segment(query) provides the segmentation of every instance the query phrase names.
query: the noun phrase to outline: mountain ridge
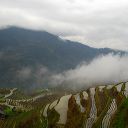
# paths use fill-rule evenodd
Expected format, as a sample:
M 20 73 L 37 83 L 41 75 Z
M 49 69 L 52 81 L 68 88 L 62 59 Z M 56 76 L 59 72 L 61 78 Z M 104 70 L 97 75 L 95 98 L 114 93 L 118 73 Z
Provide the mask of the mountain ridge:
M 53 72 L 61 72 L 69 69 L 73 69 L 79 64 L 84 61 L 89 62 L 99 55 L 106 55 L 110 53 L 123 55 L 127 52 L 114 50 L 107 48 L 99 49 L 90 47 L 79 43 L 67 40 L 63 40 L 59 38 L 59 37 L 44 31 L 38 31 L 30 30 L 23 28 L 13 27 L 9 27 L 11 28 L 1 29 L 0 32 L 0 66 L 1 64 L 0 71 L 0 80 L 1 86 L 8 86 L 12 87 L 19 86 L 30 86 L 34 84 L 35 86 L 37 83 L 36 76 L 28 77 L 25 80 L 21 79 L 17 79 L 18 74 L 16 74 L 20 72 L 23 73 L 27 73 L 31 72 L 34 74 L 36 74 L 38 68 L 41 65 L 45 67 L 49 70 Z M 27 69 L 27 71 L 22 71 L 22 69 Z M 29 70 L 32 69 L 32 71 Z

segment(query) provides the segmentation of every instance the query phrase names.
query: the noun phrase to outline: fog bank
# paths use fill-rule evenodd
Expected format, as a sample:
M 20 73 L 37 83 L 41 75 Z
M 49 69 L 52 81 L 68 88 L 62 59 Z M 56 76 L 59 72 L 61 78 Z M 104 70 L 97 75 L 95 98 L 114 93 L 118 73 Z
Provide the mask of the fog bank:
M 85 62 L 84 62 L 80 65 L 79 65 L 74 69 L 66 71 L 62 73 L 52 75 L 49 80 L 49 84 L 53 86 L 57 86 L 61 85 L 68 86 L 73 89 L 78 89 L 83 87 L 88 88 L 86 87 L 93 86 L 98 84 L 102 84 L 117 83 L 123 81 L 127 81 L 128 79 L 128 56 L 126 56 L 120 57 L 119 55 L 115 55 L 109 54 L 110 55 L 103 56 L 99 56 L 99 57 L 94 59 L 90 64 L 88 64 Z

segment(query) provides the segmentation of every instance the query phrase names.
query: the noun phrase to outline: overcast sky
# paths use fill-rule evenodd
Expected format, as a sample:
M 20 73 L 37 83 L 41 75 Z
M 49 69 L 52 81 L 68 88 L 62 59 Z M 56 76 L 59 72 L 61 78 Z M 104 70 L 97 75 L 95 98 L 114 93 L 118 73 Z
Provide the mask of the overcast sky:
M 13 25 L 30 28 L 35 29 L 45 30 L 52 33 L 56 34 L 64 38 L 72 40 L 76 40 L 94 47 L 106 47 L 118 49 L 128 50 L 128 0 L 0 0 L 0 26 Z

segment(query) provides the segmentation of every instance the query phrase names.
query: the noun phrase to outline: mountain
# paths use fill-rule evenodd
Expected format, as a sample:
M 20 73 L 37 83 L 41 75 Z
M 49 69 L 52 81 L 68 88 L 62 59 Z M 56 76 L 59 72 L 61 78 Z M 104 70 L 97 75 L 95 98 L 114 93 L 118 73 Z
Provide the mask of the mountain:
M 36 79 L 36 75 L 31 76 L 33 77 L 29 77 L 28 76 L 31 71 L 31 74 L 37 74 L 35 73 L 38 67 L 43 65 L 45 67 L 49 70 L 53 72 L 59 72 L 70 69 L 74 68 L 79 64 L 84 61 L 88 62 L 100 55 L 105 55 L 110 53 L 117 54 L 124 54 L 125 52 L 115 50 L 107 48 L 103 48 L 99 49 L 90 47 L 86 45 L 84 45 L 80 43 L 67 40 L 63 40 L 57 36 L 44 31 L 38 31 L 30 30 L 22 28 L 14 27 L 8 27 L 10 28 L 1 29 L 0 32 L 0 86 L 8 86 L 12 87 L 17 86 L 31 86 L 32 84 L 36 85 L 37 84 Z M 17 78 L 18 74 L 21 71 L 23 75 L 23 77 L 28 77 L 28 79 L 23 80 L 21 76 L 21 79 Z M 25 70 L 22 71 L 22 69 L 27 69 Z
M 43 112 L 44 120 L 43 120 L 46 127 L 51 128 L 127 128 L 128 126 L 128 82 L 124 82 L 116 85 L 99 86 L 92 88 L 91 88 L 85 91 L 81 91 L 80 93 L 66 95 L 46 105 Z

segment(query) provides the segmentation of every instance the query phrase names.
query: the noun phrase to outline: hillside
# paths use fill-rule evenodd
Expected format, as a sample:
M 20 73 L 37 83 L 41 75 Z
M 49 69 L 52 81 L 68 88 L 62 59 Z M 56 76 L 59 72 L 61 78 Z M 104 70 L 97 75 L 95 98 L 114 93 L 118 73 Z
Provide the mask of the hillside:
M 0 86 L 3 87 L 26 87 L 34 85 L 40 84 L 37 80 L 38 75 L 36 74 L 37 70 L 40 70 L 39 67 L 45 67 L 52 72 L 60 72 L 66 70 L 75 68 L 77 65 L 84 61 L 88 62 L 100 55 L 105 55 L 110 53 L 117 54 L 124 54 L 125 52 L 110 49 L 106 48 L 102 49 L 98 49 L 87 46 L 80 43 L 67 40 L 63 40 L 61 39 L 57 36 L 44 31 L 37 31 L 31 30 L 15 27 L 11 27 L 9 28 L 1 29 L 0 32 Z M 23 73 L 23 77 L 19 76 L 20 77 L 17 77 L 19 72 Z M 34 74 L 29 77 L 28 78 L 29 73 Z M 21 69 L 27 69 L 25 70 L 21 71 L 23 70 Z M 25 76 L 25 80 L 23 79 Z
M 99 86 L 95 88 L 91 88 L 85 91 L 80 92 L 80 93 L 68 95 L 64 96 L 57 100 L 49 104 L 47 104 L 43 112 L 44 120 L 49 128 L 56 128 L 54 127 L 61 128 L 124 128 L 128 127 L 128 97 L 128 82 L 126 83 L 120 83 L 116 85 Z
M 0 128 L 37 128 L 127 128 L 128 124 L 128 87 L 128 82 L 123 82 L 115 85 L 111 85 L 99 86 L 87 89 L 80 92 L 64 94 L 64 92 L 56 92 L 52 90 L 43 90 L 39 92 L 36 92 L 31 95 L 26 95 L 16 88 L 8 89 L 1 88 L 0 91 L 1 96 L 0 99 Z

